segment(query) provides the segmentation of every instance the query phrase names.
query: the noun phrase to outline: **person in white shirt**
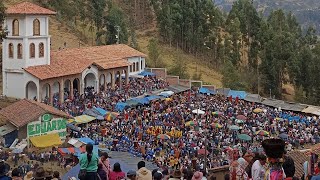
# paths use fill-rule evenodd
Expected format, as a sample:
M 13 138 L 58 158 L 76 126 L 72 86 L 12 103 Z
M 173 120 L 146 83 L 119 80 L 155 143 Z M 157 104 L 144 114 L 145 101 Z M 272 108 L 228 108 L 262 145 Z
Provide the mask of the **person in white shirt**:
M 252 175 L 252 179 L 255 180 L 263 180 L 264 178 L 265 173 L 266 169 L 265 170 L 264 166 L 266 162 L 266 156 L 264 155 L 258 155 L 257 160 L 253 163 L 251 171 Z

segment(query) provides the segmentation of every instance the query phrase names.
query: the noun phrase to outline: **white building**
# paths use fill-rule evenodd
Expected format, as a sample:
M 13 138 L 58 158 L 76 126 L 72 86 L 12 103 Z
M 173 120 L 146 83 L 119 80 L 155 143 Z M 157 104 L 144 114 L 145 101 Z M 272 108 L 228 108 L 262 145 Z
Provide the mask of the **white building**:
M 53 96 L 58 93 L 60 102 L 64 101 L 63 92 L 66 91 L 70 92 L 70 97 L 73 98 L 73 90 L 76 89 L 82 94 L 85 87 L 92 86 L 98 91 L 101 86 L 104 87 L 109 83 L 114 87 L 115 83 L 121 86 L 121 76 L 125 78 L 127 84 L 129 75 L 137 74 L 143 71 L 145 67 L 145 59 L 146 55 L 126 45 L 121 44 L 117 45 L 99 46 L 83 48 L 66 49 L 58 51 L 51 51 L 50 45 L 49 24 L 49 16 L 57 14 L 53 11 L 28 2 L 24 2 L 8 8 L 6 12 L 7 16 L 5 21 L 5 25 L 8 29 L 9 33 L 7 37 L 3 42 L 3 63 L 2 67 L 3 79 L 3 94 L 9 97 L 35 99 L 41 101 L 47 98 L 52 102 Z

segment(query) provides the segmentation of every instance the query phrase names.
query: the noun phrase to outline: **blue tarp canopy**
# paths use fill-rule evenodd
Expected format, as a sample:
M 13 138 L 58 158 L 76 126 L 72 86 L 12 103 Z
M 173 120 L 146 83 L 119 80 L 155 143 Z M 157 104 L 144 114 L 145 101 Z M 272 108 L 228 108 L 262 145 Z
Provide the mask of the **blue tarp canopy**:
M 86 109 L 83 113 L 84 115 L 88 115 L 94 117 L 96 117 L 102 114 L 98 113 L 100 112 L 95 109 Z
M 126 103 L 128 106 L 136 106 L 140 104 L 143 104 L 141 103 L 140 103 L 137 101 L 133 99 L 129 99 L 131 100 L 127 100 Z
M 230 90 L 228 93 L 228 97 L 232 96 L 230 97 L 234 98 L 238 97 L 240 99 L 244 99 L 247 95 L 248 94 L 244 91 L 242 91 Z
M 81 138 L 79 138 L 77 139 L 85 144 L 89 144 L 90 143 L 94 145 L 95 143 L 92 139 L 85 137 Z
M 74 125 L 75 124 L 70 123 L 66 125 L 68 128 L 74 131 L 80 132 L 79 128 Z
M 142 72 L 137 75 L 144 76 L 156 76 L 156 74 L 151 72 L 145 71 Z
M 210 90 L 206 88 L 203 88 L 203 87 L 199 89 L 199 93 L 206 94 L 216 94 L 216 92 L 212 90 Z
M 116 104 L 115 110 L 118 111 L 123 111 L 125 108 L 126 107 L 129 105 L 127 103 L 119 102 Z
M 150 101 L 158 99 L 161 99 L 163 97 L 156 95 L 152 95 L 144 97 L 146 98 Z
M 132 98 L 132 100 L 139 102 L 141 104 L 149 104 L 149 100 L 145 97 L 141 98 Z
M 105 110 L 101 108 L 94 108 L 95 110 L 99 112 L 102 116 L 105 116 L 106 115 L 108 111 Z

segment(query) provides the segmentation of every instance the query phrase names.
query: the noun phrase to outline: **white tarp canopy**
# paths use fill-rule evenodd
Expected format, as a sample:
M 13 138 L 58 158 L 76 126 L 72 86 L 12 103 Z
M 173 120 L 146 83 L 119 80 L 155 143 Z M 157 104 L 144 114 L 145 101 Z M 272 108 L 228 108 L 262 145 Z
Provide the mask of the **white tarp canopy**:
M 200 114 L 201 115 L 205 114 L 205 112 L 199 109 L 196 109 L 191 112 L 195 114 Z
M 68 143 L 69 144 L 73 145 L 73 146 L 78 148 L 82 146 L 84 144 L 82 142 L 76 139 L 73 138 L 69 140 Z
M 0 127 L 0 136 L 3 136 L 8 134 L 14 131 L 15 129 L 16 131 L 16 127 L 11 124 L 7 123 L 9 124 L 4 125 Z

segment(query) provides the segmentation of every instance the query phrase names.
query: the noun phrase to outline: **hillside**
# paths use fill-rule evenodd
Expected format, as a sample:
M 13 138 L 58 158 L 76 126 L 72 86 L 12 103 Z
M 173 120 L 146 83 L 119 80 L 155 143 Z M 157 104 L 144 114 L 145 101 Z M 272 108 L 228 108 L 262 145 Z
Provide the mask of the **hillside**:
M 310 26 L 314 26 L 317 30 L 319 35 L 320 31 L 320 17 L 319 19 L 320 13 L 319 9 L 320 7 L 319 0 L 253 0 L 253 3 L 257 10 L 265 15 L 271 14 L 269 13 L 274 10 L 282 9 L 287 12 L 292 12 L 296 17 L 298 21 L 301 25 L 304 30 L 305 30 Z M 215 2 L 217 6 L 226 11 L 230 11 L 232 7 L 233 2 L 237 0 L 216 0 Z
M 135 26 L 137 34 L 137 40 L 139 44 L 140 50 L 147 54 L 148 54 L 147 46 L 149 39 L 153 38 L 157 38 L 157 32 L 156 23 L 153 16 L 149 5 L 140 0 L 131 1 L 117 0 L 113 2 L 115 2 L 124 10 L 125 14 L 129 17 L 133 17 L 133 21 L 140 26 Z M 218 73 L 209 68 L 204 64 L 198 62 L 203 61 L 191 55 L 189 55 L 180 50 L 176 50 L 174 47 L 170 47 L 162 43 L 160 46 L 161 57 L 164 61 L 166 65 L 166 68 L 170 69 L 173 62 L 175 58 L 183 59 L 187 65 L 187 70 L 191 78 L 197 68 L 198 72 L 201 72 L 202 77 L 201 79 L 207 84 L 215 84 L 218 88 L 222 86 L 221 80 L 222 76 Z M 80 26 L 75 29 L 71 28 L 67 25 L 65 23 L 61 23 L 57 18 L 51 16 L 50 23 L 50 31 L 52 43 L 51 50 L 56 50 L 64 47 L 64 43 L 66 43 L 68 49 L 69 48 L 79 47 L 79 43 L 81 43 L 81 46 L 88 46 L 92 45 L 92 33 L 88 33 L 88 29 L 83 30 Z M 5 0 L 5 5 L 8 6 L 24 1 L 22 0 Z M 131 13 L 129 6 L 133 5 L 133 1 L 134 2 L 136 10 Z M 149 32 L 155 32 L 150 34 Z M 29 2 L 33 2 L 32 0 Z

